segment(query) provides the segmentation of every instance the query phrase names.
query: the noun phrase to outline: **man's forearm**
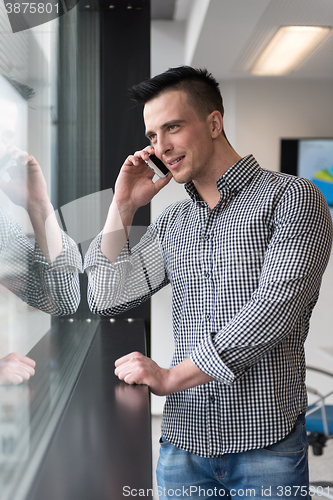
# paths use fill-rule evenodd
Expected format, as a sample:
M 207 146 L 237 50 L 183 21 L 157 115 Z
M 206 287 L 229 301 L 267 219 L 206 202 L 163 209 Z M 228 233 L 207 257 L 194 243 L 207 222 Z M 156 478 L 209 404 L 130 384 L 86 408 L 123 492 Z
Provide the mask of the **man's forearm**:
M 169 370 L 168 383 L 168 393 L 179 392 L 187 389 L 193 387 L 201 385 L 209 382 L 213 380 L 213 378 L 202 371 L 188 358 Z
M 115 185 L 115 194 L 110 207 L 106 223 L 103 231 L 101 245 L 101 250 L 111 263 L 114 263 L 127 241 L 129 230 L 132 224 L 134 215 L 137 209 L 149 203 L 152 199 L 162 188 L 168 184 L 172 177 L 171 172 L 164 178 L 153 182 L 154 172 L 146 165 L 145 161 L 149 159 L 149 154 L 155 153 L 153 146 L 147 146 L 144 150 L 138 151 L 133 155 L 129 155 L 122 166 Z
M 32 205 L 28 207 L 28 212 L 34 231 L 37 243 L 48 262 L 52 263 L 62 250 L 62 233 L 56 218 L 52 204 L 48 201 L 44 204 Z
M 129 235 L 130 228 L 132 224 L 135 211 L 130 209 L 119 211 L 116 200 L 114 198 L 110 206 L 106 222 L 103 230 L 101 242 L 101 251 L 108 259 L 113 265 L 125 245 Z

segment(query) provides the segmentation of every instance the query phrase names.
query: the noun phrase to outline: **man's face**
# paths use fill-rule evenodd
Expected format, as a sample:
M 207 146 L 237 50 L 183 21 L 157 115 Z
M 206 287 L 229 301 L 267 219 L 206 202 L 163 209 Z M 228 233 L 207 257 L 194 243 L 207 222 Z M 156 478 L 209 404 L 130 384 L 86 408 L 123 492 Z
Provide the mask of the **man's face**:
M 4 157 L 6 153 L 7 149 L 11 142 L 15 134 L 16 125 L 17 121 L 18 113 L 17 105 L 14 103 L 6 99 L 0 98 L 0 159 Z
M 212 146 L 212 139 L 208 120 L 203 121 L 199 119 L 195 110 L 188 102 L 186 92 L 178 90 L 174 90 L 162 94 L 146 103 L 144 110 L 144 118 L 146 129 L 146 134 L 154 147 L 156 156 L 160 158 L 171 171 L 176 182 L 185 183 L 191 181 L 199 181 L 205 178 L 213 152 Z

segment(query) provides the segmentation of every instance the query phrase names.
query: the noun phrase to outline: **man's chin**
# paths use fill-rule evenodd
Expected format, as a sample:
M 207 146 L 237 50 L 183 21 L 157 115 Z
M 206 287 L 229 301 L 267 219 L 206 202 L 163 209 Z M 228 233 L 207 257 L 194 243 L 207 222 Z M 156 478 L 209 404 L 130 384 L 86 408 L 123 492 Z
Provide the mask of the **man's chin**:
M 176 172 L 172 172 L 173 178 L 178 184 L 184 184 L 188 183 L 191 179 L 189 176 L 184 173 L 178 172 L 174 171 Z

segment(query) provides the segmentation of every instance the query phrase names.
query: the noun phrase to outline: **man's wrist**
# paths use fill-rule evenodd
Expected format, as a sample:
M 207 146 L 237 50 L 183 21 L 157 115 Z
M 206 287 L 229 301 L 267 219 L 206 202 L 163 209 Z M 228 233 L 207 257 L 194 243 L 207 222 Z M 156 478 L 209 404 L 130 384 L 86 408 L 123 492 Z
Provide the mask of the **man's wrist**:
M 171 369 L 162 369 L 163 373 L 164 382 L 163 383 L 164 387 L 163 391 L 164 395 L 168 395 L 172 393 L 177 392 L 177 377 L 175 373 L 173 368 L 169 368 Z
M 48 200 L 37 202 L 28 202 L 27 207 L 27 211 L 30 217 L 31 218 L 32 218 L 37 215 L 41 216 L 46 220 L 49 215 L 54 211 L 53 207 L 49 199 L 46 199 Z
M 122 223 L 124 227 L 131 226 L 134 216 L 138 208 L 128 203 L 119 203 L 115 197 L 114 201 L 117 208 L 118 213 L 122 221 Z
M 193 387 L 207 383 L 213 380 L 213 378 L 207 374 L 203 372 L 188 358 L 182 362 L 168 370 L 168 375 L 165 382 L 166 386 L 167 394 L 175 392 L 180 392 L 192 387 Z

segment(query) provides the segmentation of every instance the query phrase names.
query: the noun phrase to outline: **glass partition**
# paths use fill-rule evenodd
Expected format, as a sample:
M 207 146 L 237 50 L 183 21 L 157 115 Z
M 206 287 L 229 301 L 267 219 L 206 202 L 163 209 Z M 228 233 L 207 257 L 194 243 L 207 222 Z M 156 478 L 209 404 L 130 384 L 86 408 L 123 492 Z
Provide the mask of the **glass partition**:
M 96 326 L 91 320 L 79 320 L 75 315 L 80 303 L 80 278 L 82 282 L 82 240 L 87 238 L 72 221 L 73 213 L 82 210 L 83 197 L 99 191 L 99 66 L 98 12 L 88 13 L 84 9 L 74 8 L 64 16 L 31 28 L 15 31 L 9 17 L 7 4 L 0 2 L 0 325 L 0 497 L 4 500 L 24 500 L 70 394 L 93 338 Z M 96 206 L 101 202 L 96 194 L 91 216 L 96 219 Z M 89 239 L 94 237 L 100 228 L 96 226 L 96 233 L 90 230 Z M 86 299 L 83 291 L 85 311 Z
M 0 130 L 1 134 L 0 153 L 0 187 L 1 235 L 0 274 L 1 278 L 0 293 L 0 320 L 1 324 L 0 347 L 0 359 L 13 351 L 26 355 L 51 326 L 51 316 L 37 307 L 36 300 L 28 299 L 24 281 L 28 279 L 29 268 L 35 242 L 35 234 L 27 209 L 27 201 L 24 194 L 28 180 L 24 166 L 20 172 L 13 154 L 16 149 L 33 155 L 40 164 L 49 194 L 51 189 L 52 168 L 55 164 L 52 114 L 55 104 L 56 64 L 54 64 L 54 55 L 57 51 L 58 19 L 40 27 L 16 33 L 12 33 L 4 3 L 0 2 Z M 12 185 L 15 181 L 22 194 L 22 199 L 15 198 L 15 189 Z
M 141 108 L 134 108 L 127 95 L 128 88 L 149 75 L 150 5 L 148 0 L 135 0 L 129 10 L 122 0 L 115 1 L 114 10 L 103 2 L 67 0 L 35 4 L 40 9 L 52 8 L 47 21 L 32 22 L 34 5 L 14 0 L 0 1 L 0 325 L 0 499 L 5 500 L 25 500 L 49 442 L 76 381 L 95 334 L 99 319 L 89 311 L 86 298 L 86 275 L 82 273 L 82 259 L 90 242 L 102 229 L 111 199 L 115 180 L 122 162 L 128 155 L 146 144 Z M 143 217 L 138 216 L 131 238 L 137 239 L 149 222 L 149 207 L 143 207 Z M 144 318 L 149 326 L 149 302 L 140 310 L 131 311 L 130 316 Z M 138 36 L 129 37 L 125 25 L 131 33 L 138 31 Z M 53 16 L 56 6 L 60 9 L 59 16 Z M 31 11 L 21 15 L 27 4 Z

